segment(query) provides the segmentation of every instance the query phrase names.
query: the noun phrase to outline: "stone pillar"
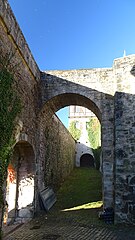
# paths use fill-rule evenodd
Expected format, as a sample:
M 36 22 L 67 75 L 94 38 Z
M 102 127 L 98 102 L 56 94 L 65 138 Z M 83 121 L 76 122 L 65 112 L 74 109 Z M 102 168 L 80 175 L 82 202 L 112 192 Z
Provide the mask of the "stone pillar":
M 102 115 L 102 120 L 101 124 L 102 128 L 101 127 L 102 145 L 102 157 L 103 163 L 102 167 L 103 177 L 103 198 L 104 208 L 109 207 L 114 207 L 114 100 L 112 96 L 108 96 L 108 99 L 105 99 L 104 102 L 103 110 Z
M 134 224 L 135 222 L 135 97 L 134 95 L 121 92 L 122 93 L 116 93 L 115 98 L 115 155 L 115 222 L 118 223 L 122 222 Z
M 117 90 L 115 94 L 115 145 L 115 186 L 115 223 L 119 223 L 123 222 L 126 223 L 131 224 L 135 223 L 135 76 L 134 71 L 135 61 L 135 55 L 131 55 L 120 59 L 115 60 L 114 65 L 115 76 L 117 81 Z

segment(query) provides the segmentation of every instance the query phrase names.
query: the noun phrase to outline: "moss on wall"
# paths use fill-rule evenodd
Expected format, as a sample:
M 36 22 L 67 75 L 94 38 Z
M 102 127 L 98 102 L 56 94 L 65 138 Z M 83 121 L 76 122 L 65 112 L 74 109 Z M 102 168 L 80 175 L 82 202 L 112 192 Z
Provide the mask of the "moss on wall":
M 41 140 L 40 138 L 42 156 L 43 175 L 44 183 L 45 186 L 52 186 L 56 191 L 64 180 L 70 173 L 73 170 L 75 162 L 75 142 L 74 140 L 68 131 L 65 127 L 59 120 L 56 115 L 53 115 L 49 116 L 48 111 L 46 113 L 42 113 L 40 117 L 40 130 L 43 134 L 40 134 Z

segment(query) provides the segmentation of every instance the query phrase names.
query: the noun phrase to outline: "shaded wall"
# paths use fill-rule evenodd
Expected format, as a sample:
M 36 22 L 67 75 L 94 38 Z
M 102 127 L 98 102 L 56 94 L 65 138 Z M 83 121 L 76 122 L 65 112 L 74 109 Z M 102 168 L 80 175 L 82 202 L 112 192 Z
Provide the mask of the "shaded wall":
M 124 93 L 116 93 L 115 100 L 116 107 L 115 122 L 115 134 L 117 140 L 115 146 L 115 221 L 119 223 L 123 222 L 131 224 L 135 223 L 135 95 Z
M 41 189 L 45 187 L 46 186 L 50 186 L 54 188 L 54 190 L 57 190 L 58 188 L 65 179 L 70 173 L 73 169 L 75 165 L 75 141 L 70 134 L 63 124 L 60 121 L 57 116 L 53 114 L 49 108 L 44 112 L 40 113 L 39 119 L 38 124 L 39 122 L 39 144 L 40 144 L 38 148 L 39 150 L 39 155 L 38 159 L 39 163 L 38 173 L 39 177 L 39 189 Z
M 11 57 L 10 61 L 10 65 L 14 68 L 14 74 L 15 78 L 14 85 L 14 89 L 16 89 L 21 101 L 22 108 L 21 112 L 16 119 L 16 125 L 14 130 L 14 134 L 16 142 L 22 141 L 26 141 L 31 145 L 33 150 L 35 154 L 35 158 L 31 162 L 31 158 L 28 158 L 31 166 L 32 163 L 34 167 L 33 174 L 35 177 L 36 155 L 36 151 L 35 153 L 37 139 L 36 128 L 36 117 L 38 109 L 38 102 L 37 98 L 38 94 L 38 83 L 40 79 L 40 72 L 38 67 L 35 61 L 20 29 L 13 14 L 11 9 L 6 0 L 0 0 L 0 57 L 5 56 Z M 25 177 L 25 171 L 22 172 L 23 177 Z M 16 195 L 13 200 L 15 202 Z
M 115 127 L 115 157 L 114 161 L 115 165 L 114 179 L 115 199 L 115 222 L 118 223 L 124 222 L 130 224 L 135 224 L 135 66 L 135 55 L 131 55 L 120 59 L 115 60 L 114 64 L 115 68 L 115 73 L 117 81 L 117 91 L 115 95 L 115 123 L 114 121 Z

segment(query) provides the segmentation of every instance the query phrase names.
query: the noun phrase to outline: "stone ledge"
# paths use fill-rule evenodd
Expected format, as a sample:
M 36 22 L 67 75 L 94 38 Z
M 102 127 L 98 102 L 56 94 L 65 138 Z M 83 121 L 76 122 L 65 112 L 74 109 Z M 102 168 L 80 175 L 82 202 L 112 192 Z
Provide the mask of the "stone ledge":
M 32 54 L 27 43 L 23 34 L 18 24 L 10 6 L 7 1 L 8 0 L 0 0 L 0 17 L 6 29 L 7 33 L 7 35 L 11 37 L 12 40 L 16 46 L 22 57 L 26 63 L 28 67 L 36 79 L 38 81 L 40 78 L 40 72 L 39 68 L 36 63 Z

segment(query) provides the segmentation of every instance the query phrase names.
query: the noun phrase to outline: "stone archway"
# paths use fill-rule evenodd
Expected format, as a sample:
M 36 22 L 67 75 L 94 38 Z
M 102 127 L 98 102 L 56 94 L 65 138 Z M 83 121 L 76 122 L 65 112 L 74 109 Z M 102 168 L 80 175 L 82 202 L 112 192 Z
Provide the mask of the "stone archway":
M 84 107 L 90 110 L 96 115 L 99 120 L 101 124 L 101 130 L 102 158 L 103 188 L 103 203 L 105 208 L 114 206 L 114 97 L 113 86 L 109 86 L 103 87 L 106 78 L 106 83 L 110 82 L 110 76 L 105 74 L 103 78 L 101 76 L 100 71 L 91 70 L 87 72 L 83 71 L 68 71 L 70 72 L 62 71 L 50 71 L 45 73 L 41 72 L 41 92 L 42 100 L 40 104 L 40 108 L 39 117 L 44 118 L 50 114 L 50 118 L 56 111 L 66 106 L 72 105 L 76 105 Z
M 8 213 L 7 221 L 10 222 L 16 221 L 23 222 L 27 220 L 32 218 L 34 213 L 34 197 L 35 191 L 34 193 L 35 181 L 35 155 L 33 149 L 33 148 L 28 142 L 24 141 L 19 141 L 15 146 L 13 156 L 10 163 L 8 167 L 7 187 L 6 194 L 6 199 L 7 203 Z
M 80 167 L 94 167 L 95 166 L 94 162 L 94 158 L 91 154 L 87 153 L 86 153 L 82 155 L 80 159 Z
M 42 87 L 42 100 L 39 113 L 38 118 L 41 123 L 40 125 L 46 125 L 47 119 L 51 119 L 55 112 L 67 106 L 72 105 L 81 106 L 86 108 L 92 111 L 97 117 L 101 124 L 101 130 L 102 160 L 102 170 L 103 176 L 102 180 L 103 188 L 102 186 L 103 192 L 103 201 L 104 207 L 113 207 L 114 203 L 114 171 L 113 173 L 114 165 L 114 123 L 113 125 L 114 119 L 114 96 L 96 90 L 89 87 L 80 85 L 80 84 L 69 81 L 53 75 L 47 74 L 43 74 L 41 83 Z M 42 134 L 39 143 L 44 141 Z M 54 82 L 58 82 L 54 86 Z M 42 180 L 40 184 L 42 187 Z M 40 174 L 42 177 L 42 172 Z

